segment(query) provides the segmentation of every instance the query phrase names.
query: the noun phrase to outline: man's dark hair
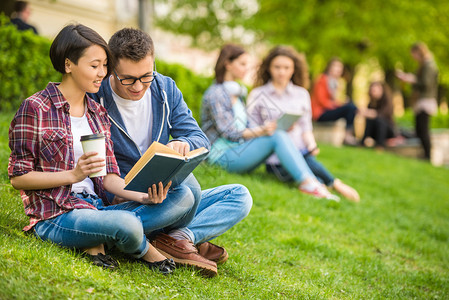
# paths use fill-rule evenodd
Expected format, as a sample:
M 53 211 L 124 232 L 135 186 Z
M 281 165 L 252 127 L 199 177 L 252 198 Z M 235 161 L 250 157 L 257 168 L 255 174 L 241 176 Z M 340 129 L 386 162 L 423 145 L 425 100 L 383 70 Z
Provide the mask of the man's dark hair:
M 122 58 L 125 58 L 137 62 L 143 59 L 149 55 L 154 57 L 154 45 L 152 40 L 150 36 L 145 32 L 141 30 L 132 28 L 125 28 L 116 32 L 110 39 L 108 44 L 114 58 L 116 62 L 117 61 Z
M 62 74 L 66 74 L 65 67 L 65 61 L 67 57 L 73 63 L 77 64 L 79 59 L 84 53 L 86 49 L 93 45 L 97 45 L 101 47 L 105 50 L 107 56 L 108 64 L 107 70 L 108 70 L 106 78 L 110 75 L 113 65 L 113 58 L 106 42 L 97 32 L 90 28 L 81 24 L 72 24 L 64 27 L 58 34 L 54 40 L 50 48 L 50 58 L 55 70 Z
M 27 6 L 28 4 L 28 2 L 26 1 L 16 1 L 14 4 L 14 12 L 19 13 L 23 12 Z

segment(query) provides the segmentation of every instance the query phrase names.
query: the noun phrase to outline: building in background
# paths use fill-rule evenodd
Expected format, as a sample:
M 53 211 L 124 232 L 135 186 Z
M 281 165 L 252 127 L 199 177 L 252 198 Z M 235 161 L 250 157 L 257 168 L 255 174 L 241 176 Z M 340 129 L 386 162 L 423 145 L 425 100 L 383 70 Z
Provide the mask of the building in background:
M 126 26 L 138 27 L 138 4 L 137 0 L 130 1 L 128 0 L 28 0 L 31 6 L 32 11 L 29 22 L 37 28 L 40 34 L 51 39 L 55 37 L 62 27 L 69 23 L 78 22 L 94 29 L 107 40 L 116 31 Z
M 188 37 L 177 37 L 170 33 L 165 33 L 158 29 L 152 27 L 152 15 L 155 9 L 153 0 L 28 0 L 31 7 L 31 15 L 29 20 L 30 24 L 35 26 L 41 35 L 53 39 L 63 26 L 70 23 L 81 23 L 96 30 L 107 42 L 114 32 L 125 27 L 139 27 L 150 33 L 154 40 L 156 48 L 156 54 L 159 59 L 169 62 L 175 63 L 179 63 L 191 69 L 195 72 L 211 76 L 213 71 L 215 61 L 218 55 L 218 51 L 208 52 L 197 49 L 193 49 L 189 47 L 190 43 Z

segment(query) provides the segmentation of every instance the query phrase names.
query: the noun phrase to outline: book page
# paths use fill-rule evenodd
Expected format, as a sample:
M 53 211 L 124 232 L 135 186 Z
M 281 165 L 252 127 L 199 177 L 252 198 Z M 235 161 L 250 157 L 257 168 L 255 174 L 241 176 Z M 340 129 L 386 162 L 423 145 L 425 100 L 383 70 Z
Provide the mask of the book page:
M 145 166 L 155 155 L 163 156 L 181 160 L 188 160 L 199 155 L 208 151 L 206 148 L 202 147 L 198 149 L 188 152 L 186 156 L 182 156 L 181 154 L 165 145 L 158 142 L 153 142 L 150 146 L 125 177 L 125 183 L 130 182 Z
M 206 153 L 209 151 L 204 147 L 202 147 L 191 151 L 186 154 L 187 159 L 188 158 L 192 158 L 200 155 L 204 153 Z
M 157 152 L 164 153 L 168 153 L 174 156 L 178 157 L 183 158 L 179 153 L 162 144 L 157 142 L 153 142 L 150 146 L 125 177 L 125 183 L 129 182 L 147 163 L 149 161 L 153 158 L 156 153 Z

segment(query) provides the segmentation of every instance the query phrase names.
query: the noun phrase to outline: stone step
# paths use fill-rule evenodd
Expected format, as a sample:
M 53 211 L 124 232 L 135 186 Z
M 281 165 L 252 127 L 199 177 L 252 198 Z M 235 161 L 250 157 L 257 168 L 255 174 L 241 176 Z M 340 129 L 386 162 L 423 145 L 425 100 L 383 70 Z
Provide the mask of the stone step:
M 313 132 L 315 139 L 318 144 L 322 143 L 332 145 L 338 147 L 342 146 L 344 141 L 345 133 L 345 129 L 346 123 L 344 119 L 340 119 L 333 122 L 313 122 Z

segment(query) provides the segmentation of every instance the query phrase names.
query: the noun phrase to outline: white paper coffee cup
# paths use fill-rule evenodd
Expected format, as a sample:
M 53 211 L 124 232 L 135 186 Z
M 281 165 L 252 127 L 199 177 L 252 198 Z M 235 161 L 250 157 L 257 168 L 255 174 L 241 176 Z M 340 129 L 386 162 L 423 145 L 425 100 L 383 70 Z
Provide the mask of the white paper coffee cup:
M 104 159 L 106 159 L 106 150 L 105 137 L 103 133 L 98 133 L 100 134 L 94 134 L 81 136 L 81 139 L 80 139 L 84 153 L 91 152 L 95 152 L 99 153 L 94 157 L 100 157 Z M 91 178 L 100 176 L 104 176 L 107 174 L 106 171 L 106 164 L 101 171 L 93 173 L 88 176 Z

